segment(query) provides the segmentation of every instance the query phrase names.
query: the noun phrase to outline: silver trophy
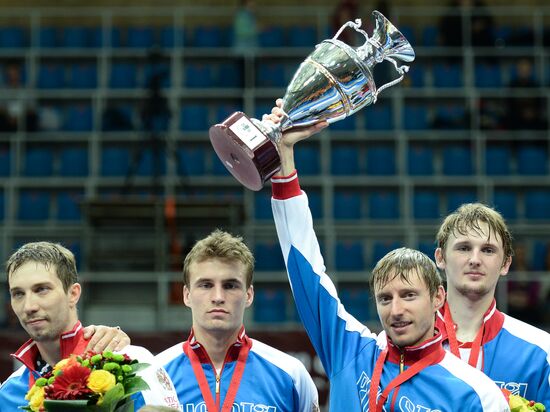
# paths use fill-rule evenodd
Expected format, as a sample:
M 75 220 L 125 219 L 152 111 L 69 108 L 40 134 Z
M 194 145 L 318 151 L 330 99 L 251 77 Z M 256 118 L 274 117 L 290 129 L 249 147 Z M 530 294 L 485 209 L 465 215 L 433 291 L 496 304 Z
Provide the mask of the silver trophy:
M 285 113 L 282 122 L 276 125 L 270 121 L 260 121 L 249 117 L 242 112 L 235 112 L 222 122 L 211 127 L 209 133 L 211 142 L 219 158 L 238 181 L 251 190 L 257 191 L 280 169 L 280 159 L 275 146 L 283 131 L 293 127 L 303 127 L 322 121 L 332 123 L 346 118 L 364 107 L 376 103 L 379 92 L 400 82 L 410 67 L 398 64 L 398 60 L 411 63 L 416 56 L 411 45 L 395 26 L 378 11 L 373 11 L 375 27 L 372 37 L 361 29 L 361 19 L 346 23 L 340 28 L 333 38 L 322 41 L 298 68 L 286 90 L 282 108 Z M 373 76 L 373 67 L 385 60 L 392 63 L 399 76 L 394 80 L 377 88 Z M 365 42 L 361 46 L 353 47 L 337 39 L 345 28 L 351 28 L 365 37 Z

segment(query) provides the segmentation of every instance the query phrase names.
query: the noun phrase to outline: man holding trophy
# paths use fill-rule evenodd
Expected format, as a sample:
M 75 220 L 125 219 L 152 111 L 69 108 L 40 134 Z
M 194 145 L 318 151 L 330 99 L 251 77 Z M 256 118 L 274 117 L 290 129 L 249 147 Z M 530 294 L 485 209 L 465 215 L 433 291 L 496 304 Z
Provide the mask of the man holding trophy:
M 327 274 L 316 237 L 306 195 L 300 188 L 294 163 L 293 146 L 299 141 L 375 102 L 380 91 L 399 82 L 409 68 L 398 65 L 397 60 L 408 62 L 414 60 L 414 51 L 403 35 L 380 13 L 374 12 L 376 27 L 371 38 L 360 27 L 360 21 L 346 23 L 332 39 L 323 41 L 298 69 L 283 99 L 277 100 L 277 106 L 261 122 L 236 112 L 222 123 L 211 128 L 211 141 L 220 158 L 235 177 L 248 188 L 258 191 L 270 177 L 274 186 L 272 204 L 278 234 L 298 311 L 306 330 L 331 382 L 330 410 L 368 410 L 372 412 L 395 410 L 430 410 L 435 411 L 466 410 L 502 412 L 510 409 L 499 388 L 485 375 L 444 350 L 442 346 L 442 336 L 435 327 L 435 313 L 444 303 L 445 295 L 436 266 L 426 255 L 412 249 L 402 248 L 388 253 L 374 268 L 371 284 L 384 332 L 377 336 L 347 312 L 338 298 L 335 286 Z M 385 59 L 393 64 L 399 77 L 387 84 L 377 88 L 372 75 L 372 67 Z M 336 39 L 346 26 L 352 28 L 365 37 L 365 43 L 356 49 Z

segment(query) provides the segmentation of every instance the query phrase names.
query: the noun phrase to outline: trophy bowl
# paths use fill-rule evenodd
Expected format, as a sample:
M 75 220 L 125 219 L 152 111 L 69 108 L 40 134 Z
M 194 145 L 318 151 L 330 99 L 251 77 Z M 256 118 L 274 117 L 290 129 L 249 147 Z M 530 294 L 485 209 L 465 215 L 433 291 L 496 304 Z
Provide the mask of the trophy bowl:
M 288 86 L 284 95 L 282 108 L 285 114 L 281 122 L 276 125 L 269 121 L 261 121 L 248 117 L 244 112 L 235 112 L 222 122 L 211 127 L 209 133 L 211 142 L 219 158 L 234 177 L 247 188 L 257 191 L 280 169 L 280 161 L 276 146 L 283 132 L 291 128 L 308 126 L 321 121 L 332 123 L 350 116 L 364 107 L 376 103 L 378 95 L 381 91 L 400 82 L 410 67 L 403 65 L 399 66 L 398 61 L 410 62 L 414 60 L 415 54 L 411 45 L 395 26 L 378 11 L 373 11 L 375 26 L 371 37 L 361 27 L 361 19 L 345 23 L 331 39 L 323 40 L 300 65 Z M 373 67 L 384 61 L 392 63 L 399 77 L 377 88 L 373 75 Z M 355 48 L 338 39 L 342 31 L 349 27 L 364 36 L 366 42 Z

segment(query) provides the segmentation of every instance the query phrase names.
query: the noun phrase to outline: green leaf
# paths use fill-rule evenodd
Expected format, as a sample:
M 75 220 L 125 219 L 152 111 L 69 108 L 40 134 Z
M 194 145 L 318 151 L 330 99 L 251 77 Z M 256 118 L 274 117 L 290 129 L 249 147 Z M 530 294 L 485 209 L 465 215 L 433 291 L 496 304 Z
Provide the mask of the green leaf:
M 82 411 L 93 411 L 88 404 L 88 400 L 44 400 L 44 406 L 47 412 L 59 412 Z
M 149 367 L 151 365 L 147 363 L 135 363 L 130 365 L 132 368 L 133 373 L 136 373 L 141 371 Z
M 128 397 L 138 392 L 150 389 L 149 385 L 139 376 L 137 376 L 126 379 L 124 387 L 125 391 L 124 398 Z
M 102 404 L 100 406 L 102 411 L 110 412 L 114 411 L 117 404 L 120 400 L 124 398 L 125 389 L 121 383 L 117 383 L 115 386 L 105 393 Z

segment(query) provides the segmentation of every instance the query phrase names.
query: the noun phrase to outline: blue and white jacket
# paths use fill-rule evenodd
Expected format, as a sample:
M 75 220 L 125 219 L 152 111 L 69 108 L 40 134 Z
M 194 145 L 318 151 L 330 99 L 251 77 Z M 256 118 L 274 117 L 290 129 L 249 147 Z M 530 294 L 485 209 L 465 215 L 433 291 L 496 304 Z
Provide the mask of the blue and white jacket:
M 29 340 L 12 356 L 23 363 L 0 387 L 0 412 L 11 412 L 18 411 L 20 406 L 25 406 L 29 403 L 25 399 L 25 395 L 40 375 L 35 366 L 39 353 L 37 346 L 33 340 Z M 177 406 L 177 397 L 173 386 L 162 367 L 156 366 L 154 356 L 146 349 L 138 346 L 128 346 L 123 350 L 130 358 L 152 365 L 138 373 L 147 383 L 151 389 L 133 395 L 135 410 L 146 404 L 169 406 Z M 60 342 L 61 359 L 67 358 L 72 354 L 81 354 L 85 352 L 88 341 L 83 338 L 83 327 L 79 321 L 72 330 L 61 335 Z
M 367 411 L 370 383 L 377 359 L 382 350 L 389 346 L 389 354 L 380 379 L 380 388 L 385 388 L 400 372 L 400 360 L 404 361 L 405 369 L 428 352 L 441 351 L 440 361 L 427 367 L 400 386 L 394 400 L 394 408 L 389 408 L 396 390 L 391 391 L 383 410 L 408 412 L 412 411 L 441 412 L 456 411 L 497 412 L 510 411 L 501 391 L 487 376 L 442 349 L 440 334 L 416 347 L 405 348 L 401 351 L 392 345 L 383 333 L 378 337 L 346 311 L 338 298 L 335 286 L 326 273 L 318 242 L 315 235 L 307 197 L 300 189 L 296 174 L 287 177 L 272 179 L 273 185 L 272 205 L 276 226 L 297 308 L 306 330 L 330 380 L 330 412 L 351 411 Z
M 494 300 L 484 316 L 484 329 L 480 354 L 477 367 L 493 380 L 499 387 L 509 390 L 512 394 L 521 396 L 527 399 L 543 403 L 548 411 L 550 408 L 550 334 L 533 326 L 505 314 L 496 309 L 496 302 Z M 470 356 L 471 342 L 460 344 L 459 352 L 462 359 L 467 362 Z M 438 313 L 437 324 L 446 339 L 446 334 L 444 318 L 444 307 Z M 444 347 L 448 346 L 444 340 Z
M 304 365 L 297 359 L 259 341 L 245 337 L 252 342 L 242 378 L 233 405 L 233 411 L 248 412 L 262 411 L 267 412 L 318 412 L 318 396 L 316 388 Z M 187 341 L 174 345 L 156 356 L 157 361 L 164 367 L 174 384 L 180 403 L 180 409 L 185 412 L 202 412 L 206 410 L 203 398 L 189 358 L 185 352 L 193 349 L 200 361 L 214 399 L 216 399 L 216 371 L 207 353 L 191 332 Z M 221 371 L 219 385 L 219 405 L 223 405 L 236 364 L 245 334 L 243 327 L 236 342 L 231 346 L 226 355 L 225 362 Z

